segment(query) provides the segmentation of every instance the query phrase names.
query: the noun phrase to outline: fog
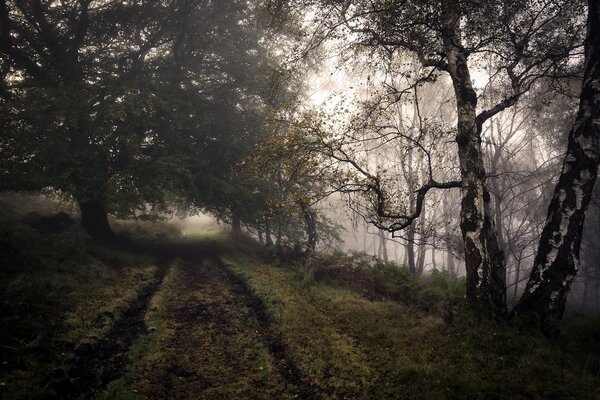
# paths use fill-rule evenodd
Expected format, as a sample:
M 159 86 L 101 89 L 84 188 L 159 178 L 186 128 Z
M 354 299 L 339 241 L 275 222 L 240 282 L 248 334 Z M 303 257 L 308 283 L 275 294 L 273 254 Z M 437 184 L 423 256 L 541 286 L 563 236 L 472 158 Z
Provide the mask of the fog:
M 116 1 L 0 0 L 0 397 L 11 399 L 94 398 L 176 399 L 599 398 L 600 190 L 596 184 L 600 159 L 600 5 L 598 0 L 512 1 L 228 0 Z

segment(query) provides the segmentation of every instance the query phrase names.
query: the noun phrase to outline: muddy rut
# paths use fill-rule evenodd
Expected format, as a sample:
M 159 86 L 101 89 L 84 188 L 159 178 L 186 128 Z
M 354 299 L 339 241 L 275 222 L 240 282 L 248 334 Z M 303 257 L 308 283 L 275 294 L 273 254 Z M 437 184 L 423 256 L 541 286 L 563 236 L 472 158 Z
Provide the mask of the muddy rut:
M 126 379 L 124 383 L 136 397 L 147 399 L 289 399 L 294 398 L 311 399 L 318 398 L 287 354 L 285 345 L 269 323 L 269 318 L 260 299 L 255 296 L 242 281 L 222 264 L 214 246 L 209 243 L 180 243 L 153 249 L 172 265 L 160 275 L 160 285 L 152 286 L 152 292 L 147 293 L 103 343 L 108 352 L 99 347 L 89 350 L 79 364 L 83 373 L 71 394 L 93 397 L 113 382 Z M 137 364 L 132 375 L 128 353 L 136 341 L 143 340 L 146 335 L 156 335 L 155 343 Z M 144 325 L 144 319 L 149 310 L 150 298 L 158 295 L 161 306 L 161 330 L 156 332 Z M 102 376 L 85 376 L 96 370 Z

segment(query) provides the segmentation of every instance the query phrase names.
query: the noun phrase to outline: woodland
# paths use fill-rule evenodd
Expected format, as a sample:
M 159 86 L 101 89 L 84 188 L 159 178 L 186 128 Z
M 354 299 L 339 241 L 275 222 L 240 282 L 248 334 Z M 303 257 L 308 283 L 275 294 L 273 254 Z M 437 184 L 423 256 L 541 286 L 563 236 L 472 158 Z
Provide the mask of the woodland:
M 18 399 L 599 399 L 600 385 L 600 190 L 595 186 L 600 162 L 600 1 L 596 0 L 145 0 L 0 0 L 0 398 Z

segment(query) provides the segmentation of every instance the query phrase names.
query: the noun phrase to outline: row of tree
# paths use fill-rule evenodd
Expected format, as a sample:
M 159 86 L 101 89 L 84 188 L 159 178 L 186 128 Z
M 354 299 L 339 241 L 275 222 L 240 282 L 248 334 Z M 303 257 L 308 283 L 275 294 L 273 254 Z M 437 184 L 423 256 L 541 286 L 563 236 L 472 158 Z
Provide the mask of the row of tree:
M 501 314 L 506 313 L 506 260 L 501 225 L 501 201 L 492 196 L 500 192 L 499 181 L 493 174 L 500 161 L 500 148 L 509 138 L 497 137 L 493 123 L 532 92 L 538 97 L 550 92 L 554 95 L 579 76 L 582 85 L 577 116 L 568 138 L 562 169 L 554 186 L 545 223 L 541 226 L 538 246 L 527 288 L 513 312 L 538 315 L 547 331 L 562 317 L 571 283 L 577 274 L 585 213 L 591 198 L 599 161 L 599 90 L 598 51 L 600 19 L 598 1 L 507 2 L 487 1 L 390 1 L 383 3 L 359 0 L 321 1 L 282 3 L 282 10 L 310 9 L 314 20 L 307 23 L 310 30 L 308 49 L 314 49 L 329 41 L 339 44 L 343 54 L 369 54 L 361 63 L 371 71 L 367 79 L 381 81 L 385 89 L 379 97 L 363 105 L 361 113 L 341 128 L 327 119 L 309 115 L 294 123 L 305 132 L 304 147 L 317 146 L 324 159 L 334 160 L 338 168 L 332 187 L 355 196 L 355 206 L 368 221 L 383 230 L 394 233 L 404 231 L 409 241 L 414 240 L 413 229 L 434 197 L 436 189 L 459 188 L 461 194 L 460 227 L 464 248 L 468 299 L 482 308 Z M 445 129 L 424 117 L 420 91 L 432 82 L 448 78 L 453 92 L 453 129 Z M 380 157 L 389 157 L 391 152 L 375 151 L 391 144 L 396 147 L 405 171 L 388 181 Z M 435 156 L 442 144 L 457 164 L 443 170 Z M 486 147 L 496 154 L 486 166 Z M 485 85 L 477 88 L 477 76 L 484 76 Z M 408 204 L 399 200 L 406 187 Z M 521 108 L 519 118 L 532 125 Z M 418 170 L 411 170 L 417 156 Z M 365 152 L 365 143 L 370 143 L 370 153 Z M 487 144 L 482 141 L 489 130 Z M 404 120 L 412 113 L 412 121 Z
M 113 236 L 107 217 L 108 213 L 121 217 L 143 217 L 175 207 L 208 209 L 227 219 L 246 204 L 249 194 L 233 171 L 237 163 L 250 153 L 260 137 L 263 122 L 274 105 L 273 92 L 282 93 L 277 87 L 280 67 L 269 42 L 264 9 L 262 2 L 195 0 L 153 1 L 105 1 L 1 0 L 0 5 L 0 190 L 49 190 L 71 197 L 79 205 L 82 226 L 93 236 L 106 239 Z
M 560 93 L 574 82 L 581 82 L 578 111 L 545 222 L 536 228 L 527 223 L 529 237 L 541 236 L 527 287 L 515 311 L 540 315 L 546 330 L 563 314 L 568 291 L 578 269 L 583 224 L 597 174 L 600 148 L 598 143 L 600 10 L 597 0 L 581 1 L 386 1 L 350 0 L 256 1 L 228 0 L 116 1 L 0 0 L 0 190 L 49 190 L 71 197 L 79 205 L 82 226 L 95 238 L 112 238 L 108 215 L 138 218 L 172 209 L 210 211 L 240 231 L 244 225 L 266 244 L 299 243 L 298 253 L 311 254 L 319 241 L 337 237 L 330 221 L 318 215 L 317 203 L 332 193 L 342 193 L 352 210 L 377 229 L 404 237 L 408 264 L 415 275 L 423 271 L 424 254 L 415 253 L 414 244 L 437 236 L 450 248 L 461 247 L 467 278 L 467 299 L 481 307 L 503 315 L 506 311 L 506 249 L 514 261 L 520 257 L 505 228 L 526 214 L 505 215 L 503 203 L 514 184 L 499 173 L 511 162 L 505 150 L 523 131 L 523 125 L 533 130 L 552 102 L 517 108 Z M 333 43 L 367 84 L 360 107 L 336 109 L 336 114 L 308 111 L 302 102 L 302 74 L 282 62 L 288 53 L 308 62 L 327 44 Z M 452 189 L 459 190 L 461 246 L 452 237 Z M 511 129 L 501 128 L 502 121 L 509 120 L 514 111 Z M 532 172 L 529 179 L 544 182 L 544 178 Z M 522 192 L 510 197 L 524 199 Z M 477 85 L 479 75 L 486 84 Z

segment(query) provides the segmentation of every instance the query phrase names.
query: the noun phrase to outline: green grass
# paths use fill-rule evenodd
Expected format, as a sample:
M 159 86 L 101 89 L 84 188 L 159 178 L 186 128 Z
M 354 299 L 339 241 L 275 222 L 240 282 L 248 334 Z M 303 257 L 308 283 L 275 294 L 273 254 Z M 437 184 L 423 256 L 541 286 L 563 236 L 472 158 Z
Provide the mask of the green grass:
M 110 383 L 106 389 L 96 397 L 100 399 L 113 400 L 128 400 L 140 398 L 133 387 L 133 383 L 146 363 L 157 365 L 163 365 L 166 361 L 167 355 L 160 346 L 161 339 L 170 335 L 172 330 L 168 327 L 166 318 L 167 314 L 167 305 L 174 295 L 174 280 L 179 271 L 180 265 L 175 263 L 164 278 L 160 289 L 155 292 L 150 301 L 144 318 L 147 329 L 147 334 L 141 336 L 135 340 L 129 352 L 127 370 L 123 376 Z
M 552 343 L 536 332 L 521 331 L 519 327 L 478 317 L 465 307 L 455 306 L 452 323 L 448 324 L 444 318 L 444 305 L 432 307 L 431 302 L 443 302 L 456 296 L 457 290 L 453 282 L 445 283 L 443 277 L 435 276 L 422 280 L 405 282 L 415 301 L 407 301 L 401 295 L 397 301 L 383 300 L 342 282 L 314 279 L 319 273 L 320 264 L 300 267 L 270 265 L 239 250 L 224 255 L 227 266 L 241 276 L 265 304 L 275 327 L 280 332 L 300 369 L 326 398 L 381 399 L 592 399 L 600 397 L 598 376 L 582 363 L 582 358 L 598 359 L 598 343 L 593 347 L 591 338 L 594 331 L 587 327 L 586 335 L 577 330 L 561 343 Z
M 290 398 L 286 384 L 276 372 L 274 362 L 262 338 L 261 329 L 252 312 L 220 277 L 218 270 L 208 273 L 209 266 L 183 264 L 171 269 L 159 293 L 152 301 L 146 317 L 149 334 L 138 339 L 130 354 L 130 368 L 125 377 L 113 383 L 103 398 L 164 398 L 171 395 L 177 398 L 201 398 L 205 399 L 252 398 L 260 387 L 260 398 L 281 399 Z
M 106 335 L 130 304 L 138 298 L 155 279 L 158 270 L 149 259 L 123 250 L 116 250 L 94 244 L 87 236 L 77 229 L 68 230 L 60 233 L 40 233 L 15 221 L 3 221 L 0 227 L 0 248 L 5 256 L 0 262 L 0 306 L 3 318 L 0 328 L 0 343 L 2 362 L 0 373 L 0 398 L 33 398 L 46 396 L 45 389 L 52 380 L 53 374 L 64 367 L 63 363 L 72 357 L 72 350 L 83 345 L 90 345 Z
M 355 339 L 338 329 L 333 323 L 331 316 L 323 313 L 319 306 L 313 303 L 310 297 L 298 296 L 300 286 L 296 274 L 292 271 L 255 263 L 243 257 L 233 258 L 225 257 L 226 265 L 245 279 L 256 295 L 262 299 L 272 320 L 272 324 L 287 346 L 297 365 L 306 377 L 307 381 L 316 391 L 326 393 L 333 398 L 354 398 L 366 389 L 366 383 L 370 373 L 370 368 L 367 362 L 368 355 L 358 345 Z
M 249 398 L 268 399 L 302 398 L 304 392 L 325 399 L 600 399 L 599 380 L 600 322 L 576 316 L 565 321 L 565 332 L 556 343 L 518 325 L 485 319 L 462 305 L 464 282 L 439 272 L 417 280 L 400 267 L 375 261 L 359 254 L 322 256 L 305 263 L 290 265 L 264 262 L 264 251 L 248 240 L 233 241 L 226 232 L 210 231 L 186 240 L 215 244 L 226 268 L 243 282 L 243 287 L 209 260 L 175 262 L 152 297 L 144 316 L 147 332 L 136 338 L 127 355 L 125 374 L 109 384 L 97 399 L 180 398 L 225 399 Z M 78 232 L 40 236 L 24 226 L 12 226 L 10 232 L 0 230 L 0 241 L 13 264 L 3 261 L 1 288 L 3 314 L 17 317 L 3 327 L 2 344 L 18 350 L 3 350 L 11 365 L 0 370 L 1 398 L 38 398 L 46 396 L 42 383 L 70 356 L 62 351 L 104 338 L 131 303 L 145 294 L 159 272 L 149 259 L 129 252 L 95 245 Z M 283 378 L 277 357 L 285 357 L 302 382 L 302 388 Z M 282 351 L 275 353 L 269 345 L 282 345 Z

